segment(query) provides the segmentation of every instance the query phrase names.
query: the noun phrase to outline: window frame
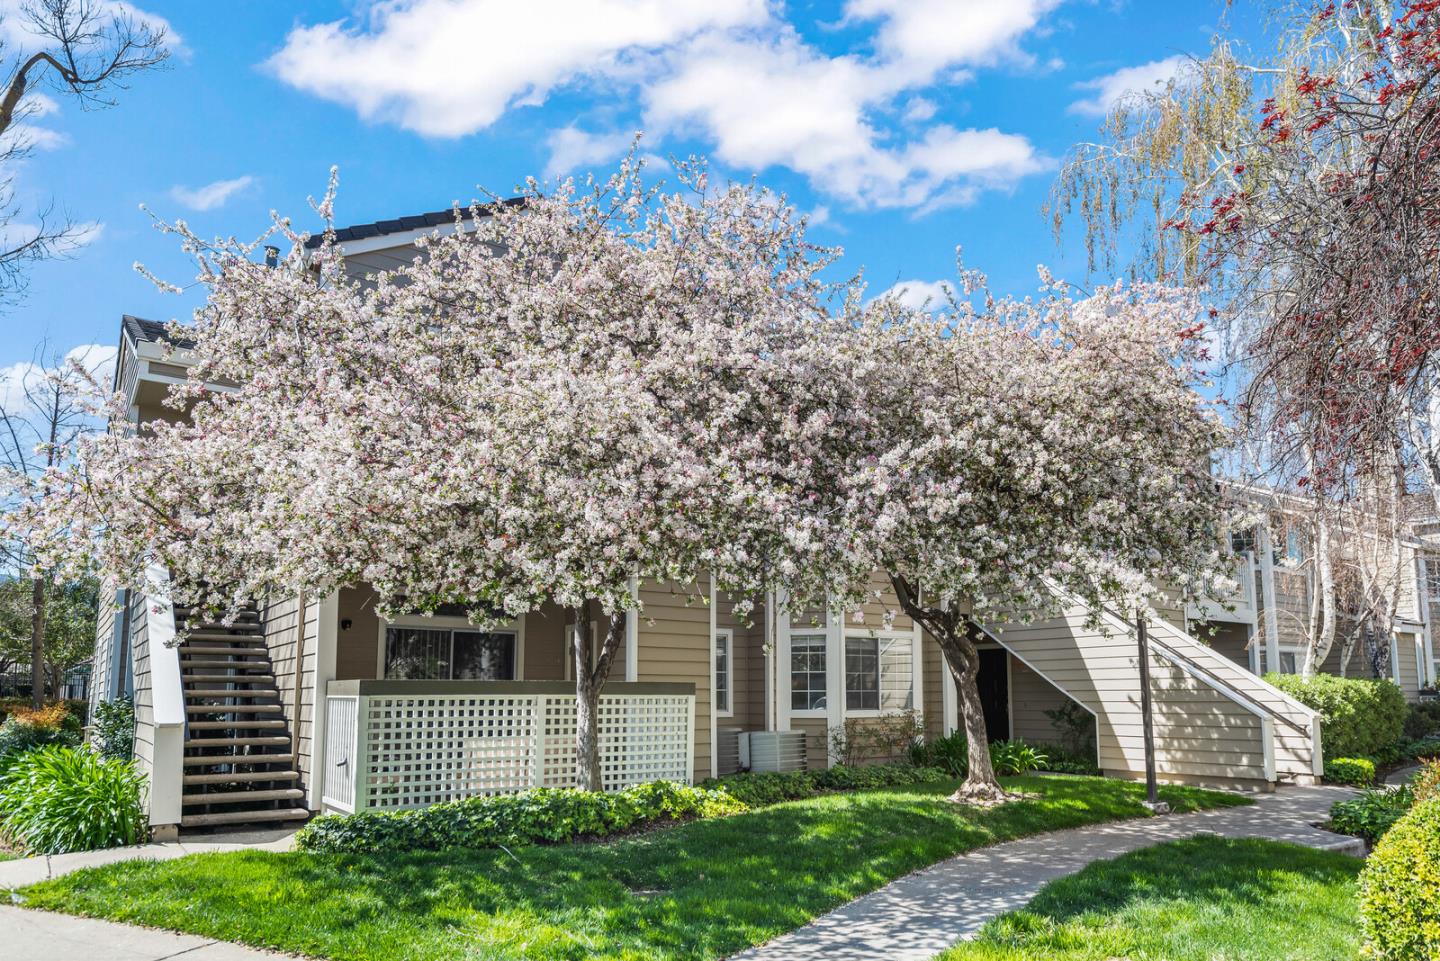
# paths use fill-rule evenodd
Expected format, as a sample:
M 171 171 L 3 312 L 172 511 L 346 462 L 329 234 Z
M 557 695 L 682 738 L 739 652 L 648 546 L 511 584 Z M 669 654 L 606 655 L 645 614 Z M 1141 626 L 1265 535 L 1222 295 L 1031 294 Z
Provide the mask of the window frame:
M 485 631 L 470 622 L 468 618 L 443 615 L 408 615 L 389 620 L 379 619 L 379 630 L 376 679 L 391 680 L 387 675 L 388 633 L 391 628 L 400 629 L 446 631 L 449 635 L 449 658 L 447 665 L 450 676 L 430 680 L 454 680 L 454 632 L 507 633 L 514 636 L 514 676 L 511 680 L 525 680 L 524 670 L 525 632 L 523 618 L 510 620 Z M 457 679 L 462 681 L 475 679 Z
M 715 645 L 714 655 L 712 695 L 716 716 L 728 718 L 734 715 L 733 697 L 734 693 L 734 633 L 732 628 L 716 628 L 714 641 Z M 722 688 L 720 661 L 723 654 L 725 668 L 723 672 L 724 684 Z M 724 706 L 720 707 L 720 696 L 723 690 Z
M 915 709 L 917 669 L 913 631 L 855 631 L 843 631 L 841 638 L 841 654 L 844 664 L 841 693 L 844 700 L 844 717 L 879 717 Z M 853 708 L 849 707 L 851 690 L 849 684 L 851 672 L 849 668 L 850 643 L 853 640 L 873 641 L 875 645 L 876 669 L 876 708 Z M 909 665 L 909 684 L 905 705 L 897 707 L 887 707 L 885 703 L 886 653 L 883 646 L 887 643 L 894 645 L 904 652 Z
M 830 677 L 829 632 L 823 629 L 803 631 L 792 631 L 788 638 L 788 656 L 786 693 L 789 698 L 789 714 L 793 717 L 826 717 L 829 709 L 829 681 Z M 820 671 L 809 670 L 803 671 L 807 676 L 807 687 L 803 689 L 810 696 L 807 703 L 813 704 L 817 689 L 808 683 L 817 672 L 821 680 L 818 690 L 821 703 L 817 706 L 795 707 L 795 697 L 797 690 L 794 685 L 797 642 L 803 645 L 803 650 L 810 655 L 818 654 L 821 659 Z

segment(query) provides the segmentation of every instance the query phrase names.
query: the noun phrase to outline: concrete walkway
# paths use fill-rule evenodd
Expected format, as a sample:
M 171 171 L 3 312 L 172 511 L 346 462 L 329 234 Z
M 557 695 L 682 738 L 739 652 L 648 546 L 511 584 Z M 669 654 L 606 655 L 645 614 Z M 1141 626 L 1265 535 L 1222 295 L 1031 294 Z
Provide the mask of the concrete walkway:
M 117 923 L 0 905 L 0 957 L 52 961 L 248 961 L 276 961 L 286 956 L 206 938 Z
M 287 851 L 291 848 L 297 827 L 291 827 L 192 835 L 181 840 L 60 855 L 32 857 L 0 862 L 0 892 L 23 887 L 85 868 L 134 859 L 169 860 L 193 854 L 249 850 Z
M 734 961 L 875 961 L 927 961 L 958 940 L 971 937 L 987 920 L 1027 904 L 1045 883 L 1077 871 L 1093 861 L 1110 858 L 1154 844 L 1206 833 L 1238 838 L 1263 838 L 1364 855 L 1361 841 L 1317 829 L 1312 824 L 1326 820 L 1332 803 L 1356 794 L 1347 788 L 1321 786 L 1285 788 L 1273 794 L 1258 795 L 1254 806 L 1152 818 L 1039 835 L 978 850 L 923 869 L 845 905 L 798 930 L 735 956 Z
M 0 957 L 78 961 L 270 961 L 287 957 L 214 939 L 0 904 Z M 296 828 L 290 828 L 194 835 L 178 841 L 53 856 L 43 856 L 0 862 L 0 892 L 15 889 L 89 867 L 135 859 L 168 860 L 193 854 L 248 850 L 290 850 Z

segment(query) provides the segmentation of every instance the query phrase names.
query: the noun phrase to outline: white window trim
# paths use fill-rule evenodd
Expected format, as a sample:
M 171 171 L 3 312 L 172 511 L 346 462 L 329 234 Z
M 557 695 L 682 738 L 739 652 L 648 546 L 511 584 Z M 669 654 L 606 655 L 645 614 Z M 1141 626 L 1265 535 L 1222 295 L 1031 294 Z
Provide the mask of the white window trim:
M 712 652 L 712 697 L 716 697 L 716 716 L 722 718 L 732 718 L 734 713 L 735 664 L 734 655 L 734 630 L 728 628 L 716 628 L 713 633 L 714 645 Z M 725 701 L 726 708 L 718 708 L 718 670 L 713 666 L 723 637 L 726 657 L 726 679 L 727 685 Z
M 889 631 L 866 629 L 851 629 L 843 632 L 840 645 L 842 698 L 844 703 L 843 716 L 847 718 L 876 718 L 916 709 L 917 700 L 916 696 L 919 665 L 916 654 L 913 631 Z M 909 643 L 911 653 L 911 707 L 895 709 L 848 709 L 848 689 L 845 685 L 848 672 L 846 663 L 846 642 L 851 638 L 887 640 Z M 877 663 L 877 682 L 883 681 L 883 666 Z
M 829 707 L 805 709 L 797 709 L 793 707 L 792 689 L 790 680 L 793 671 L 792 658 L 792 639 L 797 636 L 806 637 L 818 637 L 823 639 L 825 659 L 826 697 L 827 705 L 832 698 L 833 676 L 833 655 L 829 641 L 829 628 L 807 628 L 786 630 L 784 657 L 782 667 L 785 679 L 783 700 L 790 718 L 828 718 L 830 711 Z
M 389 627 L 437 630 L 465 630 L 476 631 L 481 630 L 467 618 L 441 615 L 403 615 L 392 620 L 380 619 L 376 678 L 385 679 L 386 635 Z M 500 624 L 490 629 L 499 632 L 513 632 L 516 638 L 515 667 L 515 680 L 524 680 L 525 624 L 524 616 Z

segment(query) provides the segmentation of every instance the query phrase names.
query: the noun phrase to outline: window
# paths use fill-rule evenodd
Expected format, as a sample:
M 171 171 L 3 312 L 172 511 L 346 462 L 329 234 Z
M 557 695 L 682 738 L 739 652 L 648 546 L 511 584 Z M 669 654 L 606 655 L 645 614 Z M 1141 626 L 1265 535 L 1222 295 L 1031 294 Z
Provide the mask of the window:
M 1231 552 L 1238 555 L 1247 553 L 1255 554 L 1255 532 L 1253 528 L 1248 528 L 1244 530 L 1232 532 L 1230 536 Z
M 1298 670 L 1297 656 L 1296 652 L 1290 651 L 1281 651 L 1279 654 L 1279 672 L 1285 674 L 1296 674 Z
M 826 684 L 826 639 L 824 634 L 809 635 L 792 635 L 790 640 L 791 648 L 791 710 L 823 710 L 827 707 Z
M 1428 555 L 1425 559 L 1425 565 L 1428 594 L 1431 599 L 1440 601 L 1440 557 Z
M 884 711 L 907 710 L 913 706 L 913 656 L 912 639 L 909 635 L 884 637 L 861 635 L 846 636 L 845 652 L 846 710 L 879 710 Z
M 1286 531 L 1285 548 L 1284 554 L 1280 562 L 1289 566 L 1297 566 L 1303 563 L 1305 559 L 1304 544 L 1300 531 L 1293 529 Z
M 471 629 L 425 628 L 390 626 L 386 632 L 385 675 L 386 679 L 431 679 L 514 680 L 516 672 L 516 633 L 512 631 L 480 631 Z
M 730 696 L 731 680 L 730 660 L 732 633 L 729 629 L 717 630 L 715 641 L 715 665 L 714 672 L 715 686 L 714 699 L 717 712 L 728 715 L 732 712 Z

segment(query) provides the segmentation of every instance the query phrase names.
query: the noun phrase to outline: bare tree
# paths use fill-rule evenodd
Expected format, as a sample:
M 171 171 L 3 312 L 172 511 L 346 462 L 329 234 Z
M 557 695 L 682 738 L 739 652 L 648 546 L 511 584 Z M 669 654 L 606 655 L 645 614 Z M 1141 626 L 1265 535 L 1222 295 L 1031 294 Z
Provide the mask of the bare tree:
M 113 106 L 115 92 L 125 89 L 131 75 L 160 65 L 168 58 L 166 31 L 136 14 L 133 7 L 110 0 L 28 0 L 20 6 L 7 33 L 27 40 L 0 46 L 0 76 L 5 77 L 0 92 L 0 303 L 13 303 L 25 291 L 28 266 L 38 261 L 67 256 L 81 245 L 88 225 L 57 211 L 53 203 L 36 210 L 22 229 L 20 220 L 21 206 L 14 193 L 14 172 L 17 164 L 31 155 L 36 144 L 35 134 L 26 121 L 38 115 L 46 101 L 37 94 L 46 89 L 90 109 Z
M 9 400 L 0 400 L 0 470 L 17 482 L 6 486 L 9 498 L 43 497 L 45 473 L 66 464 L 80 437 L 98 426 L 93 400 L 101 389 L 94 377 L 94 367 L 85 367 L 85 359 L 70 359 L 41 344 L 35 351 L 32 364 L 19 375 L 19 383 L 12 386 Z M 46 620 L 50 582 L 42 560 L 31 555 L 19 541 L 0 541 L 0 555 L 17 577 L 30 579 L 30 617 L 32 701 L 37 708 L 43 703 L 46 682 Z

